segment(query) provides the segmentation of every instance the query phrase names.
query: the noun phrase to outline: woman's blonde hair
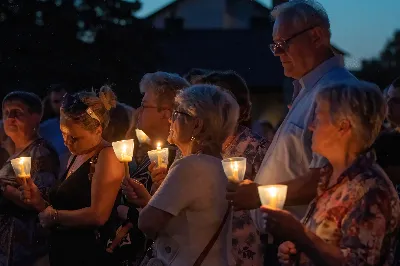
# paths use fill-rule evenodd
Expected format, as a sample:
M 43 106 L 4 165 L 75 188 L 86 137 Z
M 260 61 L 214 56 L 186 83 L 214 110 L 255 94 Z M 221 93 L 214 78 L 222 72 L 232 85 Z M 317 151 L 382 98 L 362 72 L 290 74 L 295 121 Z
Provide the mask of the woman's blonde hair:
M 117 102 L 117 98 L 114 92 L 109 86 L 106 85 L 101 87 L 97 94 L 94 90 L 90 91 L 83 91 L 70 95 L 65 95 L 61 109 L 61 113 L 68 119 L 74 120 L 87 130 L 92 131 L 101 126 L 103 130 L 107 127 L 110 121 L 110 110 L 116 107 Z
M 232 95 L 216 86 L 212 85 L 200 84 L 202 85 L 194 85 L 180 92 L 176 97 L 175 102 L 180 111 L 184 111 L 192 117 L 200 118 L 203 122 L 203 127 L 199 135 L 191 137 L 204 146 L 217 147 L 221 150 L 223 142 L 225 141 L 227 137 L 234 134 L 239 116 L 239 105 Z

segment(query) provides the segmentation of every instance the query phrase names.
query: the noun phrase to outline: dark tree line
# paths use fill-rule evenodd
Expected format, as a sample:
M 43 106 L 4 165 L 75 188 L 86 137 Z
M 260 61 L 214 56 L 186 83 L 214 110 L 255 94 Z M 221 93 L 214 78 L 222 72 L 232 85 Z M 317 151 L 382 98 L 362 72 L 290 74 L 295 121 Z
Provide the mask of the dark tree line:
M 136 18 L 135 14 L 140 8 L 142 4 L 138 1 L 127 2 L 119 0 L 4 0 L 0 5 L 0 53 L 1 97 L 11 90 L 22 89 L 33 91 L 43 96 L 47 87 L 53 83 L 66 83 L 76 90 L 100 86 L 105 83 L 114 84 L 119 98 L 128 103 L 138 103 L 134 95 L 139 96 L 137 84 L 143 73 L 155 70 L 155 64 L 157 60 L 157 52 L 155 38 L 151 26 L 144 21 Z
M 356 75 L 361 79 L 369 81 L 377 84 L 383 89 L 387 87 L 395 78 L 400 76 L 400 30 L 397 30 L 394 34 L 392 38 L 389 40 L 378 58 L 374 58 L 369 60 L 363 60 L 361 69 Z

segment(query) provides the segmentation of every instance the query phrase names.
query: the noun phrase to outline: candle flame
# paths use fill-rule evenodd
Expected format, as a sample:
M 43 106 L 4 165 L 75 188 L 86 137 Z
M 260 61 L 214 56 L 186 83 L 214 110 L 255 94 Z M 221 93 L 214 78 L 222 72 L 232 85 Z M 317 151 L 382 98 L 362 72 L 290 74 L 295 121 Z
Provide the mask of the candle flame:
M 238 164 L 235 160 L 233 167 L 234 171 L 238 171 Z
M 161 143 L 159 141 L 157 144 L 157 150 L 161 150 Z
M 122 147 L 122 153 L 125 154 L 127 150 L 127 147 L 125 143 Z
M 24 158 L 20 158 L 19 163 L 21 165 L 25 164 L 24 163 Z
M 277 192 L 278 192 L 276 187 L 270 187 L 269 186 L 268 191 L 271 197 L 276 197 L 277 196 Z

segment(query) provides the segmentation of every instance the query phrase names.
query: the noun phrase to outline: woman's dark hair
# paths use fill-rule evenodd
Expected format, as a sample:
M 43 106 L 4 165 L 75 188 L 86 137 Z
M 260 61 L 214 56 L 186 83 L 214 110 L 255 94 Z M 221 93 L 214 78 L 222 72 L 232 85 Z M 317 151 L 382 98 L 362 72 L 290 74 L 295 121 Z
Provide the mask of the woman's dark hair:
M 110 121 L 107 127 L 103 132 L 103 138 L 109 142 L 112 142 L 121 140 L 125 139 L 126 134 L 130 126 L 130 119 L 128 111 L 125 105 L 121 103 L 117 102 L 116 107 L 110 110 Z
M 42 115 L 43 113 L 43 108 L 41 99 L 35 94 L 30 92 L 22 91 L 13 91 L 5 96 L 2 103 L 2 108 L 6 102 L 17 101 L 19 101 L 28 107 L 28 111 L 32 114 L 37 114 Z
M 201 77 L 195 81 L 195 84 L 208 84 L 217 86 L 232 93 L 238 103 L 240 107 L 240 113 L 238 123 L 243 125 L 243 122 L 249 121 L 251 117 L 251 110 L 252 104 L 250 98 L 250 93 L 246 83 L 244 79 L 238 74 L 234 71 L 229 70 L 227 71 L 213 71 L 208 74 Z

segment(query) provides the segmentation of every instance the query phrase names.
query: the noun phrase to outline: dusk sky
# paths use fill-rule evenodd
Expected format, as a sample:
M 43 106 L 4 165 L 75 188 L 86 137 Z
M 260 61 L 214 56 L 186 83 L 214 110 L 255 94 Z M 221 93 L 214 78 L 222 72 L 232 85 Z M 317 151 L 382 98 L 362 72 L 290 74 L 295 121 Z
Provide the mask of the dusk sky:
M 400 4 L 400 0 L 318 0 L 326 9 L 331 20 L 332 36 L 333 44 L 342 49 L 350 53 L 350 57 L 346 61 L 346 65 L 350 68 L 358 68 L 361 58 L 370 58 L 378 55 L 388 40 L 393 34 L 396 29 L 400 29 L 400 20 L 399 16 Z M 142 0 L 143 7 L 137 16 L 143 17 L 173 1 L 171 0 Z M 258 0 L 267 7 L 271 7 L 271 0 Z

